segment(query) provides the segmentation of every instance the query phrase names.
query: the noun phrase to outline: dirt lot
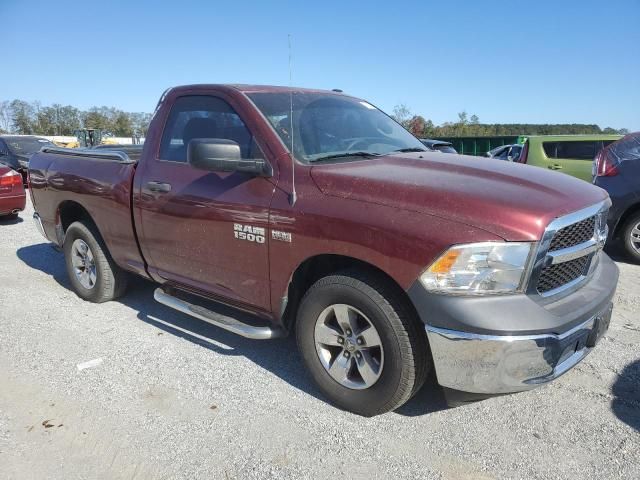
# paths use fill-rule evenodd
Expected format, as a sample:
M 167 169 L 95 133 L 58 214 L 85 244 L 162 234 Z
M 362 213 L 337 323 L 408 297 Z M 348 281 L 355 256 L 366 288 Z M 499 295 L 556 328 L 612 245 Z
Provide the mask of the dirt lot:
M 30 205 L 20 221 L 0 224 L 0 478 L 87 478 L 412 478 L 483 479 L 494 478 L 640 478 L 640 266 L 618 262 L 621 272 L 611 329 L 595 351 L 576 368 L 551 385 L 526 393 L 496 398 L 449 410 L 432 382 L 400 411 L 369 419 L 342 412 L 325 403 L 303 370 L 292 338 L 268 342 L 248 341 L 173 311 L 152 301 L 153 285 L 141 281 L 121 301 L 98 305 L 83 302 L 70 291 L 62 256 L 45 243 L 32 224 Z M 98 359 L 97 364 L 79 371 L 78 364 Z

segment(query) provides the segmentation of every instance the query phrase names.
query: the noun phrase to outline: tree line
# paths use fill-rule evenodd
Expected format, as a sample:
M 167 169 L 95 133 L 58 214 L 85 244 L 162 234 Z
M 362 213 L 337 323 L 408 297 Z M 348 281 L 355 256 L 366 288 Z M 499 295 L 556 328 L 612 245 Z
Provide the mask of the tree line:
M 627 129 L 614 129 L 610 127 L 602 128 L 595 124 L 489 124 L 481 123 L 477 115 L 469 115 L 465 111 L 458 113 L 458 120 L 454 122 L 446 122 L 440 125 L 436 125 L 430 120 L 418 115 L 414 115 L 406 105 L 402 104 L 394 107 L 392 117 L 419 138 L 439 137 L 494 136 L 541 135 L 582 134 L 624 134 L 629 133 Z
M 127 137 L 136 134 L 145 137 L 152 114 L 139 112 L 127 112 L 111 107 L 93 107 L 87 110 L 81 110 L 70 105 L 55 104 L 44 106 L 39 102 L 29 102 L 16 99 L 11 101 L 0 101 L 0 133 L 30 134 L 72 136 L 75 130 L 82 128 L 91 128 L 102 129 L 105 133 L 120 137 Z
M 84 111 L 70 105 L 55 104 L 44 106 L 39 102 L 30 102 L 17 99 L 10 101 L 0 101 L 0 133 L 55 135 L 69 136 L 74 135 L 74 131 L 81 128 L 96 128 L 114 136 L 127 137 L 136 134 L 145 137 L 152 114 L 140 112 L 127 112 L 111 107 L 93 107 Z M 420 115 L 414 115 L 406 105 L 402 104 L 394 107 L 392 116 L 408 130 L 418 137 L 502 136 L 569 134 L 628 134 L 628 129 L 602 128 L 595 124 L 489 124 L 481 123 L 477 115 L 469 115 L 465 112 L 459 112 L 457 121 L 437 125 Z

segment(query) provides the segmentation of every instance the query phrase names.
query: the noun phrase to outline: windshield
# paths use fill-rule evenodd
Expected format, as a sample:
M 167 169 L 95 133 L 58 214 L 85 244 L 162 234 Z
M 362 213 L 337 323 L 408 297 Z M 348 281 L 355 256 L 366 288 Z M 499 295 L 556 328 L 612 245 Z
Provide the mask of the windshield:
M 520 156 L 522 152 L 522 146 L 518 145 L 514 145 L 511 149 L 510 154 L 512 161 L 517 162 L 519 161 Z
M 439 144 L 434 146 L 435 149 L 441 152 L 446 153 L 457 153 L 457 151 L 450 145 L 443 144 Z
M 346 96 L 320 93 L 253 93 L 248 95 L 257 107 L 269 121 L 287 147 L 291 148 L 291 96 L 293 100 L 293 130 L 294 156 L 305 163 L 343 157 L 361 157 L 384 155 L 397 151 L 426 151 L 421 142 L 388 116 L 367 102 Z
M 43 146 L 53 146 L 53 144 L 47 140 L 42 138 L 24 137 L 10 137 L 4 139 L 9 149 L 13 154 L 22 155 L 29 155 L 39 151 Z

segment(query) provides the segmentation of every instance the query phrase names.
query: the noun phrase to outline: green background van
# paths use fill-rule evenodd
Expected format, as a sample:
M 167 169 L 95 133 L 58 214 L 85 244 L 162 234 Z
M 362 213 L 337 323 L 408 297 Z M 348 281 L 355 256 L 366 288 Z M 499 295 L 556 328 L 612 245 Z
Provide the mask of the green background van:
M 598 152 L 605 146 L 621 138 L 621 135 L 559 135 L 551 136 L 546 135 L 542 136 L 524 136 L 519 138 L 519 143 L 525 143 L 525 150 L 520 158 L 520 162 L 562 172 L 590 182 L 591 178 L 592 161 Z

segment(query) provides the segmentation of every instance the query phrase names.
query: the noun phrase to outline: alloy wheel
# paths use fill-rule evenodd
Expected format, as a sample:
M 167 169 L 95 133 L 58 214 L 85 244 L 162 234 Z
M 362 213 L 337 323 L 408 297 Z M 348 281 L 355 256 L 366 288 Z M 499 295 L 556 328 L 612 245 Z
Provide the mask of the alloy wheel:
M 380 336 L 370 319 L 359 310 L 349 305 L 343 304 L 334 304 L 323 310 L 316 322 L 314 336 L 316 351 L 323 366 L 332 378 L 343 386 L 352 389 L 364 389 L 369 388 L 377 382 L 382 372 L 384 360 L 384 352 Z
M 76 278 L 83 287 L 88 290 L 92 289 L 95 285 L 97 277 L 95 261 L 91 250 L 85 241 L 81 239 L 77 239 L 72 243 L 71 254 L 71 259 L 74 273 Z

